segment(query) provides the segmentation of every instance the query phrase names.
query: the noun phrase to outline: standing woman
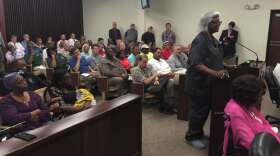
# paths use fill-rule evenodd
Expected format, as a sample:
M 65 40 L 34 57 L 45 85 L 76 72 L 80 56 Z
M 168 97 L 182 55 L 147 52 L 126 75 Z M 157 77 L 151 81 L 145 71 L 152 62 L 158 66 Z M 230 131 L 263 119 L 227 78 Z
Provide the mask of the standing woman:
M 192 42 L 192 46 L 189 57 L 188 64 L 188 69 L 186 75 L 186 92 L 190 98 L 191 104 L 191 110 L 190 115 L 189 128 L 185 138 L 187 142 L 196 148 L 205 150 L 206 146 L 204 142 L 209 138 L 204 135 L 203 128 L 209 114 L 211 101 L 210 84 L 216 79 L 222 79 L 226 76 L 226 72 L 223 68 L 223 53 L 219 45 L 219 41 L 212 35 L 218 31 L 221 23 L 220 18 L 220 12 L 208 12 L 201 18 L 200 23 L 200 32 Z

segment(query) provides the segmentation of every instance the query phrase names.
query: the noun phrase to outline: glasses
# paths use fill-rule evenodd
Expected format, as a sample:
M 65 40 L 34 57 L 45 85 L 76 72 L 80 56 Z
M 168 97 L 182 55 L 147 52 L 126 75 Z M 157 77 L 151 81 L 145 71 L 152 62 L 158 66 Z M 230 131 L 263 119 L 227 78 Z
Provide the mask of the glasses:
M 218 20 L 214 21 L 209 22 L 212 24 L 219 25 L 223 24 L 222 23 L 222 21 Z

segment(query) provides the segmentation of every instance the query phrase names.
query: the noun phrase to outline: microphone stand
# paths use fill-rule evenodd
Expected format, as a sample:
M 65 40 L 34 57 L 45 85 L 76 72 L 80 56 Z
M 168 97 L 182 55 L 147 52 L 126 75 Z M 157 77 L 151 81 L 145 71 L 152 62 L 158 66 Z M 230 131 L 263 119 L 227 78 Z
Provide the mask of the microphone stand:
M 256 68 L 258 66 L 259 58 L 257 53 L 251 49 L 247 47 L 239 42 L 236 42 L 237 44 L 249 51 L 255 54 L 256 58 Z

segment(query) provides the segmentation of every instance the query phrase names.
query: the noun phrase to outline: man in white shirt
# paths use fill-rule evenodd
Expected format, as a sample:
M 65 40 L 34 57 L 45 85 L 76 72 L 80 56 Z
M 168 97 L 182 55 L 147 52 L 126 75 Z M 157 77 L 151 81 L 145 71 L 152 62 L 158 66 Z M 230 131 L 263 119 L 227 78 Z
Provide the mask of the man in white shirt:
M 169 65 L 165 60 L 161 58 L 161 49 L 159 48 L 157 48 L 152 59 L 148 61 L 148 64 L 152 66 L 154 71 L 155 71 L 159 74 L 164 75 L 173 73 L 171 71 L 171 67 Z
M 73 33 L 70 34 L 70 39 L 68 41 L 69 46 L 70 46 L 74 47 L 76 42 L 79 40 L 76 39 L 76 35 Z
M 8 45 L 12 45 L 18 53 L 24 53 L 25 55 L 25 49 L 22 45 L 21 43 L 17 42 L 17 36 L 13 35 L 11 36 L 11 40 L 8 44 Z

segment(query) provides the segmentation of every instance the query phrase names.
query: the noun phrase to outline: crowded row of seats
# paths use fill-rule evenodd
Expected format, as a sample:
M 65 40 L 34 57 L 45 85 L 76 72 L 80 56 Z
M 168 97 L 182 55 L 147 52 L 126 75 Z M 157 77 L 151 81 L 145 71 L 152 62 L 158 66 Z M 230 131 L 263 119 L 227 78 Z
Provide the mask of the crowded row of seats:
M 153 48 L 146 44 L 139 42 L 127 45 L 121 40 L 116 40 L 116 45 L 110 42 L 105 47 L 104 39 L 100 38 L 96 44 L 82 36 L 79 41 L 73 32 L 68 40 L 64 34 L 61 35 L 60 40 L 56 42 L 50 37 L 47 40 L 45 45 L 40 37 L 35 43 L 31 41 L 28 34 L 24 34 L 22 42 L 18 42 L 17 36 L 12 35 L 5 51 L 5 59 L 6 71 L 2 73 L 1 84 L 2 82 L 0 111 L 3 122 L 2 124 L 8 126 L 23 122 L 27 123 L 27 129 L 32 129 L 52 120 L 57 120 L 69 115 L 82 111 L 96 105 L 100 99 L 105 100 L 115 98 L 130 92 L 138 93 L 144 97 L 152 97 L 157 100 L 159 111 L 168 114 L 173 114 L 177 112 L 177 101 L 174 91 L 174 86 L 179 84 L 179 75 L 186 73 L 186 67 L 188 48 L 181 45 L 173 45 L 169 42 L 165 42 L 162 48 Z M 143 89 L 140 93 L 136 86 L 140 84 Z

